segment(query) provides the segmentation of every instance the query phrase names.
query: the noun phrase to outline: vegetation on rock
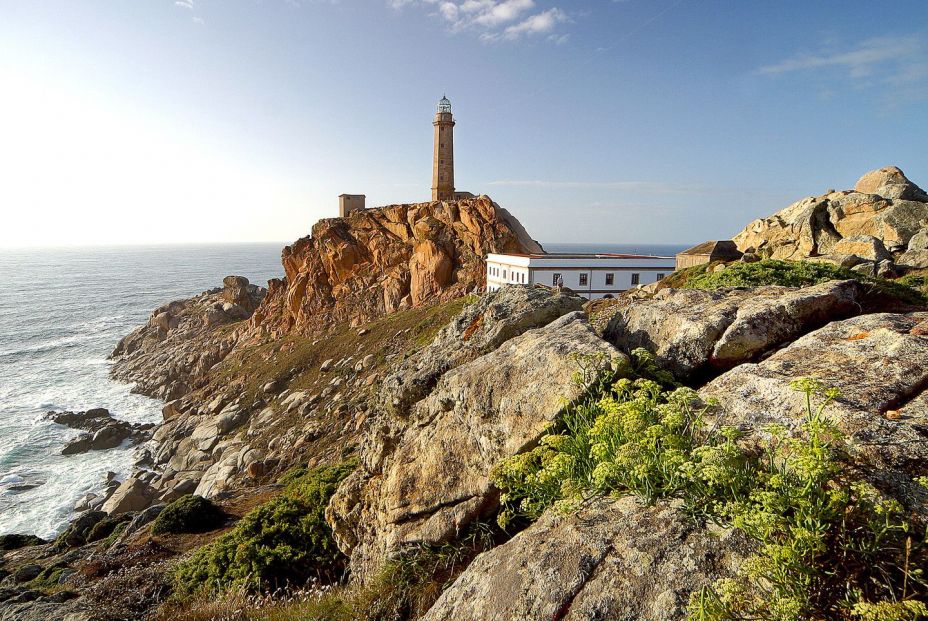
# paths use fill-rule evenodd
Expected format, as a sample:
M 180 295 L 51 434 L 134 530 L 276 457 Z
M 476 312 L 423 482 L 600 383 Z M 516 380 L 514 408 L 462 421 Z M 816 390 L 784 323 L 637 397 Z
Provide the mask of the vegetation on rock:
M 826 406 L 838 395 L 813 380 L 799 380 L 793 387 L 806 395 L 807 411 L 803 425 L 791 435 L 783 427 L 767 427 L 759 447 L 747 450 L 737 429 L 711 425 L 694 392 L 683 387 L 668 391 L 652 379 L 620 380 L 611 385 L 607 378 L 589 400 L 569 409 L 536 449 L 503 461 L 493 475 L 503 494 L 502 526 L 515 516 L 537 517 L 550 506 L 568 512 L 579 501 L 594 494 L 635 494 L 649 500 L 670 497 L 681 498 L 693 519 L 737 527 L 756 543 L 756 553 L 742 565 L 736 578 L 722 580 L 692 595 L 690 617 L 701 620 L 744 619 L 792 620 L 826 618 L 915 619 L 928 613 L 924 602 L 928 589 L 922 570 L 928 560 L 928 544 L 908 522 L 901 504 L 854 477 L 845 463 L 844 437 L 825 415 Z M 636 358 L 648 358 L 645 352 L 635 351 Z
M 873 293 L 896 298 L 904 302 L 914 304 L 923 304 L 927 301 L 924 294 L 904 280 L 895 281 L 867 276 L 853 270 L 822 262 L 806 261 L 790 261 L 766 259 L 751 263 L 733 263 L 718 271 L 710 269 L 711 265 L 703 265 L 681 271 L 675 278 L 675 286 L 700 289 L 715 289 L 725 287 L 754 287 L 768 285 L 777 285 L 793 287 L 801 287 L 818 284 L 833 280 L 856 280 L 870 287 Z
M 208 531 L 221 525 L 225 517 L 221 509 L 209 500 L 200 496 L 192 495 L 186 495 L 169 504 L 157 517 L 152 526 L 151 533 L 155 535 L 166 534 L 192 533 Z
M 324 515 L 325 508 L 338 483 L 346 477 L 354 467 L 354 463 L 348 462 L 339 465 L 315 468 L 294 479 L 281 494 L 247 514 L 231 531 L 196 551 L 191 557 L 179 564 L 175 572 L 175 590 L 181 597 L 203 591 L 216 592 L 239 586 L 252 590 L 265 590 L 289 584 L 302 584 L 313 578 L 326 582 L 336 582 L 341 576 L 346 560 L 336 547 Z
M 315 580 L 305 588 L 279 591 L 268 594 L 257 594 L 240 587 L 229 591 L 217 598 L 202 594 L 179 606 L 164 609 L 162 618 L 174 621 L 213 621 L 217 619 L 234 619 L 242 621 L 353 621 L 359 619 L 370 621 L 394 621 L 419 618 L 431 607 L 442 592 L 459 574 L 477 554 L 493 547 L 501 533 L 487 524 L 476 523 L 456 541 L 434 546 L 419 546 L 392 560 L 369 582 L 343 585 L 326 585 Z

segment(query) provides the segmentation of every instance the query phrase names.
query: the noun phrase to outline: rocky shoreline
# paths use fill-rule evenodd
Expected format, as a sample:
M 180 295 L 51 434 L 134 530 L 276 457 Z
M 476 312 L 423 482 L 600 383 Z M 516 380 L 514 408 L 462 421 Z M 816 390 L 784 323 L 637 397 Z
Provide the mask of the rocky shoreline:
M 536 618 L 677 620 L 686 618 L 689 596 L 719 579 L 735 578 L 756 547 L 735 525 L 693 520 L 679 498 L 590 495 L 569 512 L 553 506 L 502 531 L 494 525 L 510 501 L 494 474 L 499 465 L 570 440 L 560 425 L 567 407 L 584 401 L 603 376 L 617 382 L 654 376 L 706 406 L 706 419 L 738 429 L 746 451 L 764 445 L 770 423 L 795 434 L 805 425 L 803 396 L 789 385 L 810 375 L 836 391 L 827 412 L 846 441 L 845 469 L 901 508 L 914 525 L 928 524 L 928 439 L 928 306 L 922 293 L 900 282 L 876 280 L 879 275 L 919 274 L 911 259 L 928 222 L 928 197 L 893 168 L 864 176 L 853 192 L 838 193 L 753 224 L 735 240 L 752 256 L 746 261 L 702 267 L 667 279 L 673 284 L 632 292 L 608 303 L 586 303 L 569 292 L 515 285 L 482 295 L 464 295 L 476 286 L 480 252 L 530 247 L 523 230 L 488 199 L 388 207 L 318 224 L 312 235 L 283 251 L 288 278 L 263 290 L 238 277 L 226 277 L 223 287 L 157 308 L 147 323 L 123 339 L 114 351 L 113 376 L 165 401 L 162 423 L 152 428 L 113 420 L 105 410 L 51 414 L 52 420 L 84 431 L 66 450 L 103 450 L 130 440 L 145 452 L 131 476 L 81 504 L 81 512 L 55 542 L 0 537 L 0 620 L 61 618 L 69 621 L 186 618 L 160 608 L 175 585 L 172 569 L 213 543 L 264 523 L 276 498 L 293 511 L 292 484 L 314 468 L 350 464 L 313 515 L 344 572 L 335 582 L 344 594 L 376 584 L 401 559 L 472 545 L 475 530 L 487 536 L 430 584 L 428 605 L 401 618 L 446 619 Z M 762 272 L 774 264 L 796 278 L 808 276 L 799 263 L 767 263 L 788 255 L 789 260 L 824 261 L 836 268 L 819 281 L 738 286 L 695 286 L 701 277 Z M 208 499 L 225 518 L 205 531 L 154 532 L 151 524 L 191 494 Z M 859 238 L 870 233 L 890 254 L 868 253 L 877 243 Z

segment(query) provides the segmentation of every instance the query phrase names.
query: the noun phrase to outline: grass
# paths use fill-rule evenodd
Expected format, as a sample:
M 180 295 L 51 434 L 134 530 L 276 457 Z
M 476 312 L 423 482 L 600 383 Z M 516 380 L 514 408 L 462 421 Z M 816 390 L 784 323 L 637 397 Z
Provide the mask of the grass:
M 751 263 L 728 263 L 722 271 L 715 271 L 719 263 L 696 266 L 672 274 L 662 282 L 662 287 L 702 289 L 716 289 L 726 287 L 755 287 L 767 285 L 778 285 L 792 287 L 803 287 L 835 280 L 855 280 L 864 285 L 866 298 L 876 304 L 894 301 L 912 305 L 924 306 L 928 300 L 924 292 L 905 279 L 891 280 L 866 276 L 852 270 L 827 263 L 811 261 L 787 261 L 767 259 Z

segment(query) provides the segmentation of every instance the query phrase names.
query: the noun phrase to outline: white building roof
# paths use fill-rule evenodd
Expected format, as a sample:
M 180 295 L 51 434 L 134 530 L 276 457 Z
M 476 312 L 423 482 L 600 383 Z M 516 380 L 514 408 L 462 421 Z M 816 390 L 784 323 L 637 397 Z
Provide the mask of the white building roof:
M 573 253 L 505 254 L 489 253 L 486 261 L 533 268 L 574 267 L 603 268 L 614 267 L 673 267 L 675 263 L 675 257 L 650 255 L 598 253 L 592 254 L 583 254 Z

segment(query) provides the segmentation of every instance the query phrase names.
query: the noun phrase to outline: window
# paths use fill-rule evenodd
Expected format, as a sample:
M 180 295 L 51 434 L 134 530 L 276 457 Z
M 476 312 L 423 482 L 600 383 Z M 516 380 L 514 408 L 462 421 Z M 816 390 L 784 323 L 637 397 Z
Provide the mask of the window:
M 607 273 L 605 276 L 605 285 L 610 286 L 614 285 L 614 273 Z
M 662 280 L 665 276 L 665 274 L 663 273 L 657 273 L 656 278 L 657 282 L 658 281 Z
M 587 286 L 588 284 L 588 274 L 584 273 L 581 273 L 579 277 L 579 285 L 582 286 Z
M 507 270 L 504 269 L 502 273 L 503 280 L 504 279 L 506 279 L 507 275 Z
M 559 273 L 553 273 L 552 278 L 552 286 L 559 286 L 559 282 L 561 279 L 561 274 Z
M 640 274 L 638 273 L 632 273 L 631 276 L 631 285 L 639 285 L 640 283 Z

